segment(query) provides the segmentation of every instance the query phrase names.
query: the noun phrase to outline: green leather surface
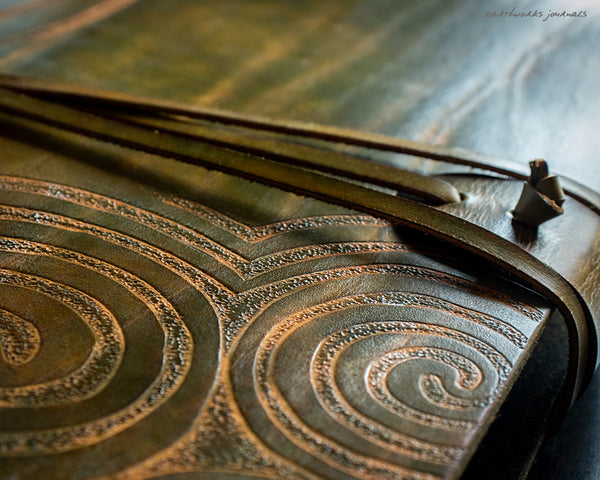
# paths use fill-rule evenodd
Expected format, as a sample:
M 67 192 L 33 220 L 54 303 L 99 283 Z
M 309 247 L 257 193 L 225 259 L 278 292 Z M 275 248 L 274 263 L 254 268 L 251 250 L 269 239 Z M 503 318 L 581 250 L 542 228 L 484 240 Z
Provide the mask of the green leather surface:
M 63 0 L 55 2 L 9 2 L 0 13 L 0 70 L 270 116 L 351 127 L 466 148 L 524 163 L 534 157 L 546 157 L 555 171 L 563 172 L 596 189 L 600 188 L 600 168 L 595 156 L 599 146 L 598 56 L 595 47 L 600 43 L 598 6 L 587 1 L 573 7 L 587 11 L 586 18 L 554 18 L 544 21 L 530 18 L 488 18 L 486 12 L 513 9 L 505 2 L 382 2 L 265 2 L 121 1 L 85 2 Z M 91 156 L 119 174 L 128 174 L 153 186 L 182 188 L 189 194 L 197 193 L 190 176 L 182 182 L 166 163 L 156 171 L 137 159 L 123 165 L 118 152 Z M 202 199 L 256 221 L 279 219 L 306 209 L 315 212 L 320 208 L 296 204 L 278 205 L 278 195 L 257 193 L 260 208 L 214 197 Z M 11 172 L 25 176 L 68 178 L 71 163 L 50 164 L 40 151 L 35 162 Z M 423 171 L 440 171 L 440 165 L 395 155 L 383 159 Z M 572 7 L 555 2 L 530 2 L 523 10 L 538 9 L 548 12 Z M 35 134 L 3 124 L 3 133 L 24 143 Z M 85 146 L 69 146 L 62 153 L 81 162 L 87 151 Z M 65 147 L 50 135 L 44 144 L 59 151 Z M 563 447 L 552 447 L 544 459 L 545 464 Z M 117 181 L 110 187 L 117 198 L 124 194 Z M 92 177 L 80 181 L 92 191 L 96 180 Z M 562 471 L 574 466 L 569 457 L 562 458 Z M 21 151 L 5 145 L 3 154 Z M 154 439 L 139 448 L 150 448 Z M 567 443 L 577 451 L 576 442 Z

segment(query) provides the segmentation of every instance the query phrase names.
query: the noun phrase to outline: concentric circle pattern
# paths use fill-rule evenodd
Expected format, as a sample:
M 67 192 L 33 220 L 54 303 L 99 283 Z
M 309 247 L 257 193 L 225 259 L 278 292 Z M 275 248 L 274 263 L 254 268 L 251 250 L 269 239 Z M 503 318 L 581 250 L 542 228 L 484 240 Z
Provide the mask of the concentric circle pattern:
M 546 313 L 539 305 L 531 305 L 514 286 L 475 281 L 470 274 L 450 266 L 453 257 L 429 241 L 402 243 L 390 225 L 370 217 L 349 214 L 309 215 L 252 226 L 200 203 L 161 192 L 147 192 L 133 203 L 71 186 L 12 176 L 0 176 L 0 474 L 0 479 L 25 471 L 60 479 L 62 469 L 83 464 L 73 478 L 197 478 L 194 474 L 217 478 L 364 479 L 435 479 L 444 477 L 469 457 L 470 441 L 478 426 L 489 420 Z
M 15 388 L 0 388 L 0 405 L 9 407 L 44 406 L 67 404 L 78 401 L 98 393 L 114 374 L 120 363 L 124 347 L 124 342 L 122 332 L 114 316 L 96 300 L 73 288 L 45 279 L 7 270 L 0 270 L 0 286 L 9 285 L 31 290 L 48 296 L 55 301 L 63 303 L 78 313 L 81 318 L 93 332 L 96 340 L 86 361 L 78 368 L 61 379 Z M 14 324 L 20 343 L 39 345 L 39 335 L 33 326 L 21 320 L 21 324 Z M 27 246 L 34 247 L 23 242 L 0 238 L 0 251 L 26 250 Z M 30 329 L 36 334 L 30 334 Z M 33 341 L 27 337 L 33 337 Z

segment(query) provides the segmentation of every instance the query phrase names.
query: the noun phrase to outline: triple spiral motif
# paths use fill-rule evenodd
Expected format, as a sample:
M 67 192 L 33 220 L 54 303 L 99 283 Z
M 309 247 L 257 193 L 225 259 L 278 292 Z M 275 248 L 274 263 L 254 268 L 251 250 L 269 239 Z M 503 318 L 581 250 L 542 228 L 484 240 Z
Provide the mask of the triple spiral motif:
M 2 479 L 21 471 L 38 472 L 54 464 L 45 478 L 60 478 L 60 469 L 69 465 L 87 465 L 76 478 L 145 478 L 207 472 L 240 477 L 410 479 L 442 478 L 465 459 L 469 440 L 504 390 L 545 314 L 542 307 L 527 305 L 512 287 L 487 287 L 441 261 L 433 243 L 403 244 L 386 222 L 354 214 L 309 215 L 253 227 L 191 200 L 152 191 L 140 206 L 76 187 L 6 175 L 0 181 L 0 470 Z

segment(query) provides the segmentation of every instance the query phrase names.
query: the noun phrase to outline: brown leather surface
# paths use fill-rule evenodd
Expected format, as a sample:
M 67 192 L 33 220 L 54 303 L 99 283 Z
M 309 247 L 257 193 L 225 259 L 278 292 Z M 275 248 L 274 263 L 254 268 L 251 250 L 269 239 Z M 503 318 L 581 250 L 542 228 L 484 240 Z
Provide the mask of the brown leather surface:
M 347 183 L 334 178 L 276 161 L 267 150 L 263 158 L 221 147 L 218 143 L 207 142 L 154 127 L 144 128 L 137 124 L 99 116 L 6 90 L 2 92 L 0 107 L 10 113 L 111 143 L 218 170 L 350 208 L 388 220 L 397 225 L 413 228 L 480 256 L 480 261 L 495 265 L 514 275 L 527 286 L 547 297 L 563 315 L 570 334 L 571 362 L 565 387 L 562 416 L 580 393 L 591 376 L 596 363 L 596 340 L 594 336 L 593 312 L 577 291 L 578 284 L 570 283 L 554 270 L 552 262 L 541 262 L 538 255 L 528 253 L 514 241 L 507 241 L 486 225 L 482 226 L 456 215 L 449 215 L 416 202 L 391 195 L 353 183 Z M 517 204 L 515 195 L 506 194 L 515 183 L 509 180 L 497 181 L 489 190 L 498 190 L 510 201 L 498 212 L 490 213 L 483 204 L 475 208 L 471 202 L 471 208 L 480 217 L 511 216 L 510 205 Z M 516 221 L 513 228 L 531 230 L 531 226 Z M 595 211 L 589 210 L 591 223 L 598 222 Z M 467 187 L 461 194 L 465 199 L 472 195 Z M 332 158 L 341 168 L 344 163 Z M 585 205 L 580 205 L 584 211 L 589 211 Z M 284 155 L 288 156 L 284 145 Z
M 92 3 L 73 0 L 56 2 L 29 2 L 29 9 L 7 9 L 2 18 L 0 70 L 69 83 L 179 101 L 269 117 L 357 128 L 430 143 L 459 147 L 523 164 L 534 158 L 546 158 L 555 172 L 567 174 L 596 190 L 600 189 L 600 172 L 596 159 L 599 99 L 597 82 L 598 6 L 590 1 L 571 5 L 533 1 L 525 8 L 538 11 L 586 10 L 585 18 L 489 18 L 485 13 L 511 10 L 503 0 L 449 2 L 434 0 L 406 4 L 388 0 L 336 2 L 309 1 L 285 2 L 232 0 L 222 5 L 192 0 L 154 0 L 139 2 L 128 0 L 105 0 Z
M 418 388 L 423 371 L 438 373 L 449 392 L 477 397 L 482 389 L 500 401 L 526 358 L 541 325 L 506 304 L 513 302 L 464 285 L 487 285 L 547 312 L 537 298 L 471 269 L 471 263 L 447 248 L 352 212 L 218 174 L 63 135 L 4 117 L 2 124 L 2 202 L 32 211 L 4 210 L 3 233 L 22 241 L 5 243 L 4 266 L 20 273 L 5 275 L 2 318 L 9 326 L 1 379 L 31 402 L 51 400 L 49 406 L 24 405 L 2 409 L 5 453 L 1 477 L 97 478 L 121 471 L 123 477 L 176 476 L 328 478 L 412 478 L 408 468 L 456 478 L 493 415 L 499 402 L 464 413 L 445 407 L 441 418 L 467 419 L 481 425 L 468 443 L 473 431 L 409 427 L 361 390 L 366 364 L 389 353 L 400 366 L 384 372 L 394 398 L 407 398 L 426 411 L 440 413 Z M 594 150 L 594 138 L 583 138 L 594 123 L 595 88 L 587 75 L 578 78 L 579 90 L 568 95 L 546 74 L 557 66 L 569 78 L 579 74 L 570 55 L 552 56 L 553 47 L 565 52 L 585 46 L 593 23 L 506 23 L 488 21 L 477 1 L 456 6 L 429 1 L 409 8 L 386 2 L 352 4 L 231 2 L 224 6 L 192 2 L 147 2 L 107 1 L 87 10 L 75 1 L 10 10 L 2 32 L 3 70 L 235 110 L 371 130 L 464 147 L 523 161 L 539 155 L 591 186 L 598 187 L 595 163 L 575 171 L 573 165 Z M 518 183 L 452 178 L 469 195 L 465 203 L 449 209 L 534 252 L 579 286 L 587 301 L 597 308 L 597 223 L 574 202 L 568 202 L 568 214 L 541 227 L 537 237 L 513 227 L 506 213 Z M 439 334 L 414 335 L 393 331 L 408 318 L 468 333 L 494 346 L 510 361 L 504 377 L 477 349 Z M 107 320 L 112 312 L 123 332 L 91 330 L 107 343 L 90 379 L 99 381 L 95 386 L 68 374 L 93 365 L 94 340 L 82 311 L 105 312 L 96 318 Z M 397 298 L 408 289 L 412 294 L 429 295 L 495 317 L 472 322 L 444 308 L 422 320 L 433 308 L 402 306 Z M 457 357 L 438 354 L 443 346 L 483 367 L 483 383 L 472 392 L 455 387 Z M 444 442 L 443 452 L 457 454 L 454 465 L 416 443 L 400 446 L 405 432 L 425 442 Z M 66 394 L 39 394 L 37 383 L 58 381 L 90 396 L 73 400 Z M 439 276 L 405 275 L 393 270 L 404 263 L 472 281 L 439 282 Z M 333 379 L 352 408 L 340 408 L 317 367 L 338 372 Z M 330 363 L 311 363 L 348 334 L 351 346 Z M 159 378 L 168 380 L 160 385 L 157 404 L 143 409 L 144 390 Z M 382 161 L 399 161 L 423 172 L 440 166 L 396 156 Z M 256 289 L 241 301 L 215 287 L 208 275 L 236 293 Z M 580 116 L 566 123 L 564 112 L 576 98 Z M 477 41 L 482 33 L 503 38 L 501 45 Z M 161 315 L 179 315 L 183 323 L 161 323 Z M 182 354 L 173 356 L 164 338 L 179 344 Z M 10 29 L 18 20 L 32 27 L 15 34 Z M 336 312 L 337 299 L 360 296 Z M 53 246 L 33 251 L 27 241 Z M 122 362 L 114 378 L 106 366 Z M 406 352 L 428 359 L 404 361 Z M 410 252 L 401 251 L 408 240 L 417 243 Z M 134 413 L 126 418 L 114 414 L 128 408 Z M 277 348 L 271 352 L 264 338 L 273 339 Z M 287 286 L 270 290 L 263 285 L 277 283 Z M 284 279 L 312 277 L 298 284 Z M 160 326 L 178 324 L 178 332 Z M 181 258 L 196 270 L 183 269 Z M 388 321 L 392 330 L 377 330 Z M 577 230 L 576 241 L 564 242 Z M 287 320 L 294 329 L 281 330 Z M 538 58 L 529 52 L 538 45 Z
M 574 285 L 594 312 L 598 312 L 600 307 L 597 291 L 597 287 L 600 281 L 600 243 L 600 225 L 597 214 L 573 199 L 568 199 L 563 205 L 565 213 L 534 229 L 514 221 L 510 212 L 516 203 L 522 188 L 522 183 L 474 176 L 446 176 L 446 180 L 454 184 L 468 198 L 464 202 L 445 205 L 438 208 L 457 215 L 483 227 L 509 240 L 548 264 Z M 572 233 L 576 231 L 574 241 L 570 241 Z
M 64 470 L 79 466 L 72 479 L 116 475 L 137 478 L 188 471 L 287 476 L 291 478 L 417 478 L 454 477 L 460 471 L 524 361 L 548 311 L 540 299 L 465 265 L 470 263 L 430 239 L 397 230 L 384 222 L 222 174 L 161 160 L 46 129 L 22 130 L 5 122 L 13 137 L 1 140 L 8 159 L 3 163 L 2 200 L 4 310 L 14 315 L 14 338 L 23 339 L 23 331 L 38 331 L 42 342 L 29 341 L 34 353 L 29 361 L 4 363 L 6 407 L 2 411 L 3 476 L 63 478 Z M 35 139 L 36 149 L 21 142 Z M 51 327 L 62 318 L 66 325 Z

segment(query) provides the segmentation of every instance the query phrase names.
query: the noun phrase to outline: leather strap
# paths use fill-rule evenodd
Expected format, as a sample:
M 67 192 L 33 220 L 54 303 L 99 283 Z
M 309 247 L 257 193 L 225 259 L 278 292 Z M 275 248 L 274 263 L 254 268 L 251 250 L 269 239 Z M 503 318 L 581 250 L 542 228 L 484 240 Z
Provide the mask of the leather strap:
M 435 145 L 350 129 L 291 121 L 276 121 L 258 116 L 207 108 L 179 104 L 175 102 L 75 86 L 31 78 L 5 74 L 0 74 L 0 87 L 7 88 L 62 102 L 71 102 L 78 105 L 96 105 L 126 112 L 148 112 L 154 115 L 158 113 L 181 116 L 276 133 L 291 135 L 422 157 L 498 173 L 513 178 L 524 180 L 528 178 L 529 170 L 522 165 L 496 158 L 486 156 L 462 149 Z M 560 181 L 565 193 L 600 214 L 600 194 L 561 174 Z M 364 174 L 370 169 L 364 169 Z
M 461 201 L 460 194 L 452 184 L 435 177 L 423 175 L 395 167 L 373 162 L 369 160 L 335 151 L 283 140 L 273 136 L 267 137 L 248 130 L 215 128 L 214 124 L 185 123 L 159 117 L 153 117 L 116 114 L 111 112 L 111 117 L 122 121 L 184 136 L 215 145 L 296 165 L 303 166 L 323 172 L 393 189 L 404 194 L 412 195 L 430 204 L 436 205 Z
M 595 366 L 597 345 L 591 312 L 582 297 L 570 283 L 550 267 L 508 240 L 462 219 L 418 202 L 388 194 L 298 167 L 222 148 L 200 141 L 191 142 L 188 138 L 168 132 L 159 132 L 137 125 L 87 114 L 59 105 L 5 90 L 0 90 L 0 109 L 43 123 L 123 146 L 218 170 L 371 214 L 401 225 L 411 227 L 453 244 L 470 252 L 516 276 L 524 283 L 549 299 L 562 313 L 570 332 L 570 355 L 569 370 L 563 393 L 564 399 L 558 417 L 562 418 L 591 377 Z

